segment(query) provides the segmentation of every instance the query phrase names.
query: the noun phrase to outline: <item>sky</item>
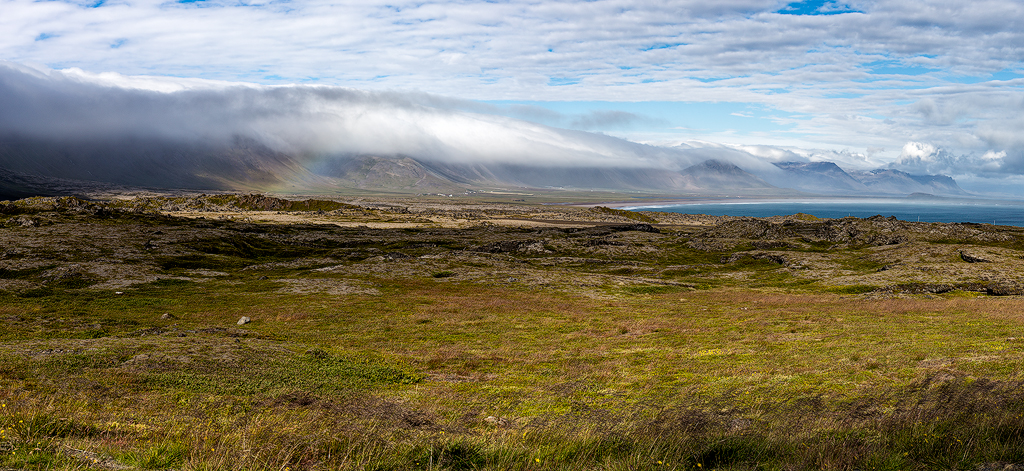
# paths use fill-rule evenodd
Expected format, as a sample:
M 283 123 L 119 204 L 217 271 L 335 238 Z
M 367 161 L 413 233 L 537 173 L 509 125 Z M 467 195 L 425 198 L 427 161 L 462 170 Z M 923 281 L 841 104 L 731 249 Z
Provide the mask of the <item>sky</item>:
M 488 122 L 499 128 L 529 129 L 589 140 L 575 131 L 664 146 L 724 146 L 766 158 L 831 159 L 851 169 L 891 167 L 914 172 L 954 175 L 963 186 L 1021 194 L 1024 171 L 1024 6 L 1019 0 L 821 1 L 722 0 L 718 1 L 436 1 L 209 0 L 0 0 L 0 58 L 9 70 L 33 69 L 55 81 L 84 81 L 99 86 L 173 94 L 185 91 L 290 88 L 308 90 L 334 89 L 373 94 L 431 109 L 434 115 Z M 456 152 L 457 142 L 437 151 Z

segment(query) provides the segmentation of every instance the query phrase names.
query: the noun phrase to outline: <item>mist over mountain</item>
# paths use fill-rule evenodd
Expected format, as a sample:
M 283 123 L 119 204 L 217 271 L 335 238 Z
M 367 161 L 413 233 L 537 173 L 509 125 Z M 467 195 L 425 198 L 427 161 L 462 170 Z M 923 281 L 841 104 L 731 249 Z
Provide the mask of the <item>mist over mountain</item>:
M 172 189 L 299 192 L 329 192 L 341 189 L 409 193 L 451 192 L 506 187 L 645 192 L 667 195 L 743 193 L 849 195 L 928 193 L 966 195 L 950 177 L 910 175 L 893 169 L 848 173 L 832 162 L 775 161 L 761 148 L 751 150 L 708 143 L 693 143 L 669 147 L 641 144 L 602 134 L 557 128 L 490 113 L 484 104 L 414 93 L 378 92 L 319 86 L 265 86 L 89 74 L 79 71 L 40 70 L 0 61 L 0 171 L 0 197 L 66 192 L 77 181 L 82 189 L 100 184 Z M 775 153 L 788 158 L 803 158 L 794 152 Z
M 277 151 L 253 140 L 239 137 L 232 145 L 135 139 L 117 141 L 53 140 L 10 136 L 0 139 L 0 197 L 21 197 L 36 194 L 60 194 L 75 186 L 92 188 L 99 184 L 154 188 L 231 191 L 328 192 L 342 189 L 405 193 L 458 193 L 472 189 L 517 188 L 629 191 L 670 195 L 707 194 L 794 194 L 793 189 L 806 194 L 833 195 L 905 195 L 916 192 L 943 195 L 967 195 L 952 178 L 941 176 L 914 176 L 893 169 L 847 173 L 831 162 L 777 164 L 784 178 L 773 172 L 757 175 L 729 162 L 712 159 L 678 170 L 664 167 L 564 165 L 560 166 L 498 162 L 465 163 L 443 161 L 403 155 L 324 155 L 294 154 Z
M 913 193 L 923 193 L 946 196 L 970 196 L 951 177 L 940 175 L 914 175 L 894 169 L 878 169 L 867 171 L 852 170 L 848 172 L 831 162 L 778 162 L 773 164 L 785 172 L 782 176 L 773 175 L 771 180 L 775 185 L 823 195 L 854 196 L 907 195 Z
M 776 188 L 760 178 L 731 163 L 711 159 L 687 168 L 680 172 L 686 184 L 686 188 L 695 191 L 706 189 L 727 190 L 767 189 Z
M 793 162 L 777 162 L 773 164 L 784 172 L 780 175 L 775 176 L 771 179 L 775 185 L 797 189 L 811 193 L 831 195 L 844 195 L 870 193 L 871 189 L 858 180 L 854 178 L 833 162 Z
M 335 179 L 339 182 L 351 182 L 353 186 L 365 189 L 381 188 L 415 190 L 463 191 L 467 188 L 509 187 L 545 189 L 633 191 L 659 192 L 669 194 L 678 194 L 767 189 L 780 190 L 732 164 L 711 160 L 677 171 L 661 168 L 601 167 L 546 167 L 500 163 L 490 164 L 464 164 L 427 161 L 404 156 L 389 159 L 376 156 L 358 156 L 347 159 L 332 160 L 330 166 L 321 166 L 316 170 L 318 175 Z
M 600 134 L 556 128 L 488 113 L 481 104 L 415 93 L 383 92 L 319 86 L 266 86 L 201 82 L 197 85 L 153 83 L 140 78 L 95 76 L 76 71 L 40 71 L 0 61 L 0 137 L 103 147 L 105 152 L 119 146 L 129 148 L 109 156 L 115 163 L 133 165 L 135 159 L 146 162 L 161 150 L 137 151 L 130 148 L 142 145 L 158 148 L 224 149 L 234 147 L 239 140 L 257 142 L 274 152 L 314 159 L 347 155 L 415 156 L 426 160 L 459 163 L 508 163 L 545 166 L 613 166 L 684 167 L 699 162 L 671 149 L 636 143 Z
M 940 175 L 914 175 L 894 169 L 877 169 L 870 171 L 861 171 L 851 172 L 852 176 L 864 183 L 871 191 L 879 193 L 901 194 L 914 193 L 926 193 L 940 195 L 965 196 L 969 195 L 951 177 Z

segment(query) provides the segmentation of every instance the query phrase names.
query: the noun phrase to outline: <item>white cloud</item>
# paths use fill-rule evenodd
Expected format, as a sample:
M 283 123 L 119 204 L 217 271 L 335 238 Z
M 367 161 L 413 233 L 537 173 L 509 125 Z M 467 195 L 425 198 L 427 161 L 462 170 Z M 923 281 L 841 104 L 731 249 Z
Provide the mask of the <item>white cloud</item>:
M 981 159 L 985 161 L 999 161 L 1006 158 L 1007 154 L 1006 151 L 995 152 L 990 150 L 981 156 Z
M 938 149 L 934 145 L 918 142 L 908 142 L 903 148 L 900 157 L 900 163 L 903 164 L 913 162 L 934 161 L 934 157 Z
M 815 16 L 777 14 L 790 2 L 773 0 L 686 1 L 598 0 L 506 1 L 342 0 L 242 1 L 216 0 L 188 3 L 160 0 L 112 0 L 92 9 L 93 1 L 0 0 L 0 58 L 16 62 L 117 73 L 103 79 L 129 87 L 169 91 L 182 86 L 177 77 L 271 84 L 329 84 L 365 90 L 403 90 L 461 99 L 752 102 L 803 117 L 781 119 L 793 128 L 764 138 L 773 144 L 832 149 L 894 149 L 871 154 L 876 158 L 898 159 L 895 151 L 909 141 L 932 143 L 957 154 L 985 154 L 1023 148 L 1019 112 L 1024 95 L 1024 80 L 991 80 L 992 74 L 1024 71 L 1024 6 L 1017 0 L 956 1 L 952 0 L 832 2 L 821 9 L 858 12 Z M 630 122 L 638 134 L 645 121 L 607 116 L 558 117 L 552 124 L 592 128 L 601 123 Z M 733 131 L 736 141 L 754 142 L 762 136 Z
M 916 142 L 909 142 L 904 145 L 899 159 L 888 166 L 919 174 L 941 174 L 949 176 L 964 177 L 968 179 L 991 178 L 1007 174 L 1020 173 L 1007 166 L 1007 151 L 988 151 L 979 156 L 975 154 L 957 154 L 928 143 Z
M 685 155 L 663 148 L 643 145 L 599 134 L 561 129 L 474 110 L 470 103 L 423 94 L 360 90 L 322 86 L 267 86 L 250 84 L 129 77 L 113 74 L 90 74 L 80 71 L 40 71 L 0 61 L 0 134 L 59 140 L 67 139 L 92 140 L 156 139 L 194 143 L 228 144 L 240 136 L 257 140 L 280 151 L 317 156 L 340 154 L 410 155 L 427 159 L 467 162 L 503 162 L 556 166 L 611 166 L 670 167 L 692 163 Z
M 0 136 L 112 143 L 115 153 L 85 157 L 103 160 L 104 168 L 129 168 L 151 157 L 127 149 L 118 152 L 115 146 L 148 140 L 193 145 L 231 145 L 237 137 L 250 138 L 303 160 L 308 165 L 351 154 L 408 155 L 427 160 L 469 163 L 507 163 L 557 167 L 637 167 L 678 169 L 709 159 L 726 160 L 767 179 L 785 177 L 773 163 L 789 161 L 834 162 L 847 171 L 886 167 L 874 148 L 858 151 L 767 145 L 739 144 L 692 140 L 662 146 L 644 145 L 601 134 L 563 129 L 502 115 L 509 110 L 498 106 L 418 92 L 376 91 L 318 85 L 272 86 L 248 83 L 129 75 L 110 73 L 94 74 L 76 69 L 58 71 L 0 61 Z M 1024 171 L 1024 157 L 1017 147 L 976 153 L 954 153 L 936 142 L 911 140 L 902 144 L 899 158 L 887 166 L 916 174 L 943 174 L 953 176 L 977 191 L 987 182 L 1008 193 Z M 639 115 L 597 112 L 568 115 L 527 106 L 515 112 L 563 122 L 591 120 L 577 125 L 626 125 L 647 119 Z M 54 159 L 47 165 L 59 165 L 60 154 L 29 155 L 31 159 Z M 6 153 L 4 159 L 17 158 Z

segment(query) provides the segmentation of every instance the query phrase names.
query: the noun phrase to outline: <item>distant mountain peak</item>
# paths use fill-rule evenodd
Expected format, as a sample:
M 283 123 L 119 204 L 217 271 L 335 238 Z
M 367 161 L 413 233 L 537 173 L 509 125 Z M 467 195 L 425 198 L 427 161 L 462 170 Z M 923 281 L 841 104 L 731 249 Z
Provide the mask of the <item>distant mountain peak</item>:
M 773 183 L 777 185 L 815 193 L 839 195 L 853 195 L 866 192 L 868 188 L 833 162 L 824 161 L 818 162 L 791 162 L 774 162 L 776 167 L 784 171 L 783 175 L 778 177 Z
M 775 162 L 774 166 L 784 169 L 805 169 L 818 171 L 829 170 L 834 170 L 843 171 L 838 165 L 833 162 L 828 161 L 804 162 L 786 161 L 788 162 Z
M 734 164 L 714 159 L 709 159 L 685 169 L 680 173 L 687 173 L 691 174 L 703 171 L 709 171 L 719 173 L 727 173 L 739 175 L 744 174 L 749 174 Z
M 875 193 L 896 194 L 902 194 L 923 193 L 937 195 L 954 195 L 965 196 L 969 194 L 960 187 L 953 178 L 943 175 L 914 175 L 895 169 L 884 168 L 850 173 Z
M 775 187 L 756 176 L 731 163 L 713 159 L 709 159 L 678 172 L 683 176 L 683 180 L 689 190 L 731 190 L 754 189 L 766 189 Z

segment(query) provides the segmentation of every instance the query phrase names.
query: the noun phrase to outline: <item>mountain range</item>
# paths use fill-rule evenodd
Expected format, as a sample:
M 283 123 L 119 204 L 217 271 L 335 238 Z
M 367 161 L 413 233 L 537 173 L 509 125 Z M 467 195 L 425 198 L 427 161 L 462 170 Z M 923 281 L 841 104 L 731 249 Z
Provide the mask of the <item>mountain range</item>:
M 522 164 L 507 162 L 457 162 L 403 155 L 314 155 L 277 151 L 249 138 L 226 143 L 186 144 L 150 138 L 113 141 L 58 141 L 21 137 L 0 138 L 0 198 L 7 199 L 36 194 L 42 195 L 130 187 L 224 191 L 267 191 L 284 193 L 358 191 L 406 194 L 451 193 L 498 188 L 623 191 L 665 195 L 761 195 L 902 196 L 919 193 L 947 196 L 969 196 L 951 177 L 936 175 L 913 175 L 894 169 L 846 171 L 833 162 L 777 162 L 768 169 L 749 171 L 723 159 L 709 159 L 677 169 L 655 166 L 599 166 Z
M 773 164 L 785 173 L 775 184 L 814 194 L 854 196 L 852 195 L 905 195 L 913 193 L 925 193 L 946 196 L 970 196 L 951 177 L 940 175 L 912 175 L 896 169 L 878 169 L 867 171 L 845 171 L 833 162 L 780 162 Z

